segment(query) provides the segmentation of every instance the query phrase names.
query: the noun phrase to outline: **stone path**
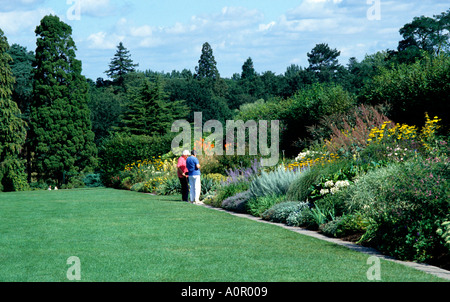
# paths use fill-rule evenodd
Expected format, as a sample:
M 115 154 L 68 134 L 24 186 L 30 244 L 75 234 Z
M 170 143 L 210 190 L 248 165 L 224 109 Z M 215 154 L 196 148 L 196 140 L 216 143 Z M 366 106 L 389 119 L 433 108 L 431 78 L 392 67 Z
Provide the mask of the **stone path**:
M 450 271 L 445 270 L 441 268 L 425 264 L 397 260 L 397 259 L 382 254 L 375 249 L 361 246 L 351 242 L 344 241 L 340 239 L 327 237 L 315 231 L 308 230 L 301 228 L 288 226 L 284 224 L 280 223 L 275 223 L 268 221 L 262 219 L 248 214 L 244 214 L 233 212 L 203 204 L 203 203 L 196 204 L 207 208 L 212 209 L 219 211 L 228 213 L 235 216 L 250 219 L 257 222 L 266 223 L 278 226 L 300 234 L 310 236 L 319 239 L 337 244 L 346 247 L 350 249 L 383 259 L 401 264 L 417 269 L 444 279 L 450 280 Z

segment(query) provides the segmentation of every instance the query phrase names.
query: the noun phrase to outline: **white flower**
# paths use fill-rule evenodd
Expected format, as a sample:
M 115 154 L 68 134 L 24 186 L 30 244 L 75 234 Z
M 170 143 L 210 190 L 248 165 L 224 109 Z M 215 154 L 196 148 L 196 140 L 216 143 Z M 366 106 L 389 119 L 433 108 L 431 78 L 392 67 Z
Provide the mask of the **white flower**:
M 334 186 L 334 182 L 330 180 L 330 181 L 325 182 L 324 186 L 329 188 Z
M 318 153 L 319 152 L 313 151 L 307 150 L 307 151 L 299 153 L 297 157 L 296 156 L 295 161 L 299 162 L 300 161 L 304 159 L 305 157 L 310 156 L 311 156 Z
M 333 194 L 335 194 L 338 190 L 339 192 L 339 187 L 333 187 L 330 189 L 330 193 Z
M 331 191 L 328 189 L 321 189 L 320 192 L 321 195 L 324 195 L 329 193 Z
M 338 188 L 346 187 L 350 185 L 349 181 L 347 180 L 343 180 L 345 181 L 337 181 L 335 185 Z

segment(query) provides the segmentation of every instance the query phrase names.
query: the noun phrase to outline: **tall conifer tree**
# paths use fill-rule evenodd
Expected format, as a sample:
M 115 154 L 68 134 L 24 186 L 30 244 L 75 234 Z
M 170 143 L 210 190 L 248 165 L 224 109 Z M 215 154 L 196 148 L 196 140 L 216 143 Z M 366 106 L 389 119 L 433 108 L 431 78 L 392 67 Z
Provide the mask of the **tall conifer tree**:
M 199 61 L 198 62 L 199 65 L 195 68 L 196 73 L 195 77 L 199 79 L 219 79 L 220 75 L 216 65 L 217 65 L 214 57 L 212 48 L 208 42 L 205 42 L 202 47 L 202 53 Z
M 96 163 L 96 148 L 94 142 L 94 135 L 91 129 L 90 112 L 88 106 L 87 83 L 85 77 L 81 75 L 81 62 L 75 57 L 76 45 L 71 37 L 72 31 L 71 27 L 63 22 L 56 16 L 49 15 L 44 17 L 36 29 L 37 41 L 33 96 L 30 119 L 31 129 L 31 146 L 34 153 L 33 163 L 34 169 L 38 174 L 39 180 L 51 181 L 57 184 L 62 183 L 65 172 L 78 172 L 92 168 Z
M 123 44 L 121 41 L 117 47 L 117 50 L 109 65 L 109 69 L 105 73 L 116 83 L 120 86 L 124 86 L 124 77 L 127 73 L 134 72 L 138 64 L 134 64 L 129 51 Z

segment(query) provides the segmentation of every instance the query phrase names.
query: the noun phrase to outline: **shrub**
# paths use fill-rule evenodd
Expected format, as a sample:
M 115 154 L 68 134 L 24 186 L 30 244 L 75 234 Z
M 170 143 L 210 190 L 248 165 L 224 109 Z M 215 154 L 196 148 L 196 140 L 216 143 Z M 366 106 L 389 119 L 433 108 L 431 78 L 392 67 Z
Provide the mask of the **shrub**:
M 365 232 L 369 223 L 360 213 L 355 213 L 353 214 L 346 214 L 335 219 L 325 224 L 321 229 L 324 234 L 331 237 L 337 237 L 339 238 L 351 235 L 357 234 L 361 237 Z
M 221 207 L 227 210 L 228 210 L 240 213 L 246 213 L 247 209 L 247 203 L 251 197 L 250 191 L 248 189 L 247 191 L 241 192 L 229 197 L 223 201 Z
M 354 106 L 356 100 L 354 96 L 338 85 L 326 83 L 317 83 L 300 90 L 288 100 L 280 112 L 278 119 L 283 121 L 286 129 L 283 132 L 281 140 L 281 148 L 289 154 L 293 148 L 293 139 L 298 141 L 294 143 L 299 147 L 305 144 L 309 137 L 310 137 L 306 127 L 312 125 L 317 124 L 323 116 L 338 112 L 345 112 Z
M 340 188 L 347 185 L 347 183 L 353 180 L 358 175 L 365 172 L 368 168 L 368 165 L 360 165 L 355 161 L 351 159 L 341 159 L 329 163 L 325 165 L 316 165 L 305 171 L 294 180 L 286 193 L 289 200 L 308 201 L 312 202 L 325 196 L 326 194 L 331 192 L 330 189 L 334 188 L 333 193 L 340 189 L 335 185 L 339 181 Z M 333 180 L 333 186 L 327 187 L 331 182 Z
M 130 189 L 131 191 L 140 192 L 144 192 L 144 187 L 145 187 L 143 182 L 139 183 L 137 183 L 133 185 Z
M 217 190 L 216 194 L 213 199 L 210 202 L 211 205 L 217 207 L 221 207 L 222 203 L 224 200 L 237 194 L 248 190 L 250 185 L 248 182 L 244 181 L 240 182 L 235 182 L 227 184 L 223 184 L 217 188 Z
M 254 179 L 257 175 L 259 175 L 261 168 L 260 162 L 257 160 L 255 158 L 250 166 L 242 166 L 226 169 L 227 178 L 224 182 L 225 184 L 229 184 L 235 182 L 249 182 Z
M 104 186 L 103 185 L 101 181 L 101 175 L 99 174 L 87 174 L 83 179 L 84 184 L 89 188 L 100 187 Z
M 316 228 L 316 224 L 311 210 L 310 207 L 305 207 L 298 211 L 294 211 L 287 217 L 286 222 L 287 225 L 292 226 L 310 228 Z
M 391 123 L 387 117 L 380 113 L 375 107 L 361 105 L 361 106 L 352 109 L 353 113 L 349 112 L 345 114 L 337 114 L 342 120 L 334 120 L 329 117 L 327 117 L 322 120 L 322 128 L 326 125 L 328 126 L 331 132 L 330 137 L 325 139 L 325 144 L 327 151 L 335 153 L 350 153 L 357 152 L 365 148 L 368 143 L 369 136 L 372 128 L 381 126 L 382 124 Z M 310 131 L 314 131 L 314 128 L 310 128 Z
M 103 142 L 99 149 L 100 166 L 103 183 L 107 186 L 112 186 L 112 177 L 117 177 L 119 173 L 123 170 L 126 165 L 147 158 L 156 157 L 165 153 L 169 150 L 172 139 L 172 135 L 160 136 L 128 135 L 117 133 Z
M 180 194 L 181 192 L 181 185 L 177 175 L 172 175 L 171 177 L 167 177 L 156 189 L 156 193 L 159 195 L 171 195 Z
M 308 198 L 312 190 L 312 186 L 316 181 L 316 180 L 320 175 L 320 170 L 316 169 L 306 169 L 291 183 L 286 194 L 288 200 L 307 201 Z
M 450 84 L 450 57 L 444 53 L 438 56 L 428 55 L 412 64 L 402 64 L 392 69 L 381 69 L 380 74 L 374 77 L 372 82 L 364 87 L 364 91 L 361 95 L 362 101 L 374 104 L 384 103 L 388 100 L 391 108 L 389 115 L 393 120 L 403 123 L 413 124 L 422 120 L 424 112 L 428 111 L 431 116 L 440 114 L 444 125 L 450 125 Z
M 263 219 L 274 222 L 282 223 L 286 223 L 289 216 L 294 212 L 299 212 L 308 206 L 308 204 L 304 202 L 288 201 L 278 203 L 273 206 L 264 212 L 261 216 Z
M 144 182 L 144 188 L 142 189 L 144 192 L 153 193 L 157 193 L 161 186 L 163 186 L 169 177 L 165 175 L 160 173 L 161 174 L 156 174 L 151 178 L 148 180 Z
M 310 208 L 310 221 L 308 227 L 314 229 L 318 229 L 323 225 L 330 221 L 336 220 L 335 219 L 335 212 L 333 207 L 320 206 L 316 203 L 315 206 Z
M 291 184 L 302 172 L 302 170 L 292 171 L 294 170 L 285 169 L 282 165 L 276 170 L 268 173 L 263 171 L 260 176 L 256 177 L 251 183 L 250 188 L 250 192 L 254 198 L 261 197 L 273 195 L 285 195 L 287 192 Z
M 247 205 L 248 211 L 251 215 L 259 217 L 267 210 L 276 204 L 285 201 L 285 196 L 283 195 L 275 195 L 277 194 L 266 195 L 255 197 L 252 195 L 253 197 L 248 200 Z
M 217 190 L 221 182 L 225 178 L 221 175 L 215 174 L 207 174 L 201 178 L 201 195 L 206 195 L 210 192 Z
M 445 244 L 450 251 L 450 221 L 444 221 L 437 231 L 437 234 L 442 237 L 443 241 L 444 239 Z
M 448 168 L 449 162 L 448 158 L 424 159 L 418 157 L 417 159 L 383 168 L 368 173 L 359 179 L 354 188 L 350 208 L 359 209 L 363 215 L 369 219 L 371 223 L 361 241 L 389 254 L 402 259 L 425 262 L 433 259 L 442 245 L 441 240 L 436 236 L 436 232 L 450 210 L 450 194 Z

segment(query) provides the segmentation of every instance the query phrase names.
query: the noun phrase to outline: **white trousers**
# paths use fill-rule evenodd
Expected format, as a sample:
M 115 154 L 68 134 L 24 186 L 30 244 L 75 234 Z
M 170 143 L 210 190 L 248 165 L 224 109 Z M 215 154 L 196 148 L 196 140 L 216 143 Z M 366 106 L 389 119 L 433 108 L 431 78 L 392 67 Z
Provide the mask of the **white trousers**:
M 200 175 L 192 175 L 194 176 L 189 176 L 190 194 L 190 201 L 193 202 L 199 202 L 200 195 L 201 191 L 201 186 Z

